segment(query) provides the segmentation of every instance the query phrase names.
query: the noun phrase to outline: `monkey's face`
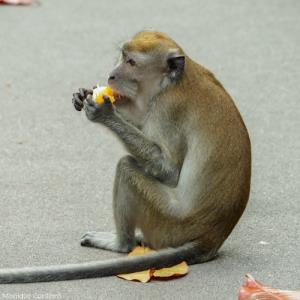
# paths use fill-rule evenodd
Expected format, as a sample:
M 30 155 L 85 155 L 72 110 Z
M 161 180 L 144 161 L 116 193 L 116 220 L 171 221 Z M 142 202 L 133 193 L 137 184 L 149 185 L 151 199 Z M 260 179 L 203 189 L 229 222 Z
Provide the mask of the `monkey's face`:
M 153 94 L 159 92 L 159 84 L 162 79 L 163 73 L 162 67 L 151 55 L 138 52 L 130 52 L 122 51 L 122 54 L 116 67 L 109 76 L 108 83 L 114 91 L 121 96 L 126 97 L 131 99 L 135 99 L 142 96 L 149 97 L 153 96 Z
M 158 94 L 167 86 L 174 81 L 180 78 L 183 72 L 184 62 L 184 56 L 180 56 L 172 54 L 172 58 L 169 52 L 153 51 L 145 53 L 136 51 L 127 51 L 123 48 L 118 64 L 109 76 L 108 83 L 111 88 L 121 97 L 132 99 L 141 98 L 153 98 Z

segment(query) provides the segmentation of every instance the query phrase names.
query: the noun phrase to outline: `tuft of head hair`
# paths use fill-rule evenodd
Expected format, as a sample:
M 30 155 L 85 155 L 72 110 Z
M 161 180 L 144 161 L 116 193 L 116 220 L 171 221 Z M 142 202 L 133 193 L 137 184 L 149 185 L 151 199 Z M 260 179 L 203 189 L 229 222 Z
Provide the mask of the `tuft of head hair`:
M 155 51 L 164 50 L 166 51 L 171 49 L 175 49 L 182 53 L 182 50 L 178 44 L 168 36 L 162 32 L 154 31 L 141 31 L 134 35 L 132 39 L 123 45 L 123 50 L 137 52 L 148 53 L 155 50 Z

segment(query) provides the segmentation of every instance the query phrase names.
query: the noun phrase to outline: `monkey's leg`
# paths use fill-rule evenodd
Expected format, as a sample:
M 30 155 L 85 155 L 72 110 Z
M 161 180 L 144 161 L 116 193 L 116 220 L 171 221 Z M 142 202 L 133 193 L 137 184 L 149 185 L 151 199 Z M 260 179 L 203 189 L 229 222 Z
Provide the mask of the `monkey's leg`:
M 122 158 L 118 165 L 118 174 L 120 179 L 126 188 L 132 192 L 134 197 L 127 198 L 133 202 L 123 201 L 124 208 L 118 204 L 114 209 L 116 227 L 126 228 L 124 225 L 128 226 L 129 222 L 123 216 L 129 217 L 130 222 L 134 222 L 137 227 L 140 228 L 145 236 L 145 242 L 150 248 L 157 249 L 168 247 L 176 247 L 195 239 L 198 236 L 191 236 L 189 226 L 185 221 L 185 216 L 189 214 L 188 207 L 179 201 L 172 189 L 157 180 L 151 176 L 147 175 L 140 164 L 133 157 L 128 155 Z M 121 237 L 124 234 L 120 229 L 119 233 Z M 134 210 L 128 210 L 131 206 Z M 134 212 L 133 216 L 128 212 Z M 161 223 L 162 219 L 166 221 Z M 133 236 L 133 232 L 131 232 L 131 237 Z
M 81 245 L 119 252 L 127 252 L 131 251 L 137 243 L 143 243 L 142 239 L 142 235 L 138 235 L 135 239 L 136 218 L 138 211 L 137 194 L 130 185 L 126 182 L 123 167 L 123 159 L 121 159 L 117 167 L 114 186 L 113 201 L 113 208 L 116 230 L 116 234 L 107 232 L 88 232 L 81 238 Z

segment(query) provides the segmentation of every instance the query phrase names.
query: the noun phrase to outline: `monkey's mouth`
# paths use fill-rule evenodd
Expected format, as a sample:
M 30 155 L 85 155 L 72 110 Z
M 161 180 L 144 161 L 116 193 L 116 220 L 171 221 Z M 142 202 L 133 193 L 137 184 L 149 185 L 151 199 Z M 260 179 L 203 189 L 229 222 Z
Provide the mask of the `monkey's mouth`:
M 115 100 L 115 104 L 119 105 L 118 104 L 126 103 L 132 100 L 131 99 L 131 98 L 127 96 L 122 94 L 115 91 L 113 93 Z

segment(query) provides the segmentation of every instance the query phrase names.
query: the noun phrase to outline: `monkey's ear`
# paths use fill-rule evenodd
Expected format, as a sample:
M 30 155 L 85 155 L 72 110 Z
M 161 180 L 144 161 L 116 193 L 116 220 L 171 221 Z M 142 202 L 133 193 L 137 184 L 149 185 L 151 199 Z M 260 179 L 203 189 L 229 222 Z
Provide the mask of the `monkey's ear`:
M 183 73 L 185 64 L 185 56 L 181 55 L 177 55 L 168 58 L 167 62 L 169 70 L 169 76 L 171 80 L 172 81 L 176 81 L 180 79 Z

